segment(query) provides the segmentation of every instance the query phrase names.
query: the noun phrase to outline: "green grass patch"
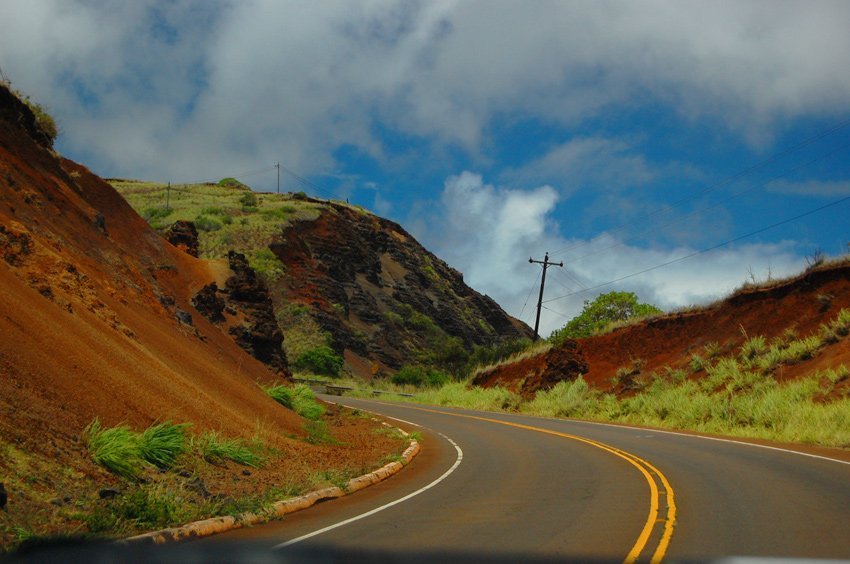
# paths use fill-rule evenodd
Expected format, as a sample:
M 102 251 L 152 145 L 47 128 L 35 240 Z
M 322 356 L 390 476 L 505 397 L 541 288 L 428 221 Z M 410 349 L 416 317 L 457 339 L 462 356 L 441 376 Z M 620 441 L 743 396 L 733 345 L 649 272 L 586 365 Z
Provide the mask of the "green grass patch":
M 284 385 L 278 385 L 262 388 L 270 397 L 282 405 L 294 411 L 303 417 L 310 420 L 319 420 L 326 410 L 316 399 L 310 387 L 304 384 L 298 384 L 292 387 Z
M 210 431 L 192 440 L 192 446 L 205 461 L 214 464 L 220 464 L 225 461 L 229 460 L 245 466 L 260 467 L 264 461 L 264 457 L 259 453 L 256 445 L 252 445 L 239 438 L 225 438 L 215 431 Z
M 309 420 L 304 424 L 304 429 L 306 433 L 305 441 L 311 444 L 319 445 L 324 444 L 339 444 L 339 443 L 330 432 L 325 422 L 317 420 Z
M 171 468 L 179 456 L 185 452 L 188 446 L 186 431 L 191 425 L 187 423 L 175 424 L 168 422 L 164 422 L 152 426 L 142 432 L 139 438 L 139 454 L 142 459 L 159 468 Z
M 769 342 L 760 337 L 748 338 L 739 350 L 725 357 L 716 343 L 705 345 L 702 354 L 692 354 L 689 369 L 701 377 L 690 379 L 685 371 L 668 368 L 649 374 L 642 374 L 638 362 L 621 370 L 620 378 L 633 378 L 637 383 L 629 388 L 633 395 L 620 397 L 589 387 L 582 377 L 570 382 L 560 382 L 550 390 L 538 391 L 534 399 L 526 401 L 506 390 L 498 388 L 483 389 L 453 382 L 439 388 L 416 392 L 411 401 L 493 411 L 518 411 L 534 415 L 617 422 L 771 440 L 814 444 L 831 447 L 850 448 L 850 396 L 844 383 L 850 376 L 850 370 L 843 365 L 788 382 L 779 383 L 770 372 L 783 364 L 791 364 L 812 358 L 823 349 L 826 330 L 822 328 L 817 334 L 799 338 L 791 328 Z M 845 338 L 850 331 L 850 312 L 843 310 L 826 325 L 829 339 Z M 409 400 L 388 395 L 387 399 Z
M 139 435 L 125 425 L 109 428 L 104 428 L 96 417 L 83 431 L 83 440 L 86 444 L 94 462 L 123 477 L 132 480 L 137 478 L 142 469 Z

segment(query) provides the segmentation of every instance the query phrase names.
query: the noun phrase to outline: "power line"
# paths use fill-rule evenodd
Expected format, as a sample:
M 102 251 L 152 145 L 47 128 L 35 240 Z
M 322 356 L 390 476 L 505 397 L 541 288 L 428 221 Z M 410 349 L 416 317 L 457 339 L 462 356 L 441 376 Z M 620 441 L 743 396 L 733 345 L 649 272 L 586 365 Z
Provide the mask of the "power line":
M 536 285 L 541 275 L 541 270 L 538 274 L 533 285 L 531 286 L 528 294 L 521 311 L 518 317 L 521 321 L 525 309 Z
M 300 176 L 294 172 L 283 165 L 280 165 L 280 169 L 288 173 L 297 180 L 303 184 L 312 187 L 316 191 L 323 194 L 328 195 L 331 199 L 335 199 L 336 195 L 327 190 L 304 178 Z
M 708 248 L 696 251 L 692 253 L 648 268 L 595 286 L 547 300 L 542 303 L 548 303 L 568 297 L 608 286 L 627 279 L 667 266 L 680 262 L 698 255 L 704 254 L 744 239 L 792 222 L 802 218 L 816 213 L 850 200 L 850 195 L 840 199 L 803 213 L 729 240 L 723 242 Z
M 764 168 L 783 157 L 842 130 L 850 126 L 850 118 L 836 124 L 811 136 L 748 167 L 693 194 L 657 208 L 638 220 L 623 223 L 589 240 L 573 244 L 553 252 L 553 256 L 561 255 L 569 251 L 589 245 L 604 235 L 621 232 L 632 226 L 645 221 L 665 211 L 673 210 L 680 205 L 729 185 L 737 180 Z
M 802 169 L 816 162 L 826 159 L 843 150 L 850 147 L 850 142 L 849 142 L 838 147 L 827 153 L 821 155 L 774 176 L 768 179 L 765 183 L 741 190 L 714 204 L 696 209 L 691 212 L 660 226 L 653 226 L 643 231 L 636 234 L 630 238 L 593 251 L 594 252 L 571 258 L 571 262 L 575 262 L 591 256 L 595 256 L 602 252 L 623 246 L 629 241 L 633 240 L 640 235 L 645 235 L 654 231 L 659 231 L 693 217 L 719 207 L 745 194 L 753 191 L 764 186 L 768 182 L 784 177 L 792 173 Z M 598 239 L 601 235 L 591 240 Z

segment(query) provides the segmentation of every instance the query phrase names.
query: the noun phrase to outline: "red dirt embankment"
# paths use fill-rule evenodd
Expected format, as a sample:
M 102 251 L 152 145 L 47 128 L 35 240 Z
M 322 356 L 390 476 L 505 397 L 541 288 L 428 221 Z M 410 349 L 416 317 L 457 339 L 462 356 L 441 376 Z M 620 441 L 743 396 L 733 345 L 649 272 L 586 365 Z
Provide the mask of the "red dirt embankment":
M 256 384 L 280 380 L 264 365 L 242 350 L 233 339 L 192 307 L 191 299 L 201 288 L 221 277 L 220 267 L 184 254 L 150 229 L 113 188 L 81 166 L 57 156 L 23 127 L 32 114 L 4 87 L 0 86 L 0 375 L 0 447 L 38 457 L 103 482 L 115 479 L 91 462 L 80 438 L 82 429 L 97 416 L 105 427 L 125 423 L 138 431 L 157 421 L 190 422 L 193 435 L 212 428 L 229 437 L 251 438 L 257 433 L 282 455 L 274 467 L 254 470 L 251 478 L 222 475 L 216 487 L 243 483 L 248 490 L 273 483 L 279 485 L 306 472 L 329 467 L 372 467 L 397 446 L 395 441 L 374 435 L 368 419 L 329 421 L 332 431 L 346 446 L 305 444 L 304 419 L 268 398 Z M 10 490 L 8 511 L 19 511 L 26 502 L 51 512 L 50 496 L 62 497 L 51 476 L 39 475 L 35 469 L 18 468 L 8 455 L 0 458 L 0 476 Z M 15 476 L 32 473 L 45 499 L 27 499 L 25 488 L 15 491 Z
M 548 389 L 559 381 L 573 379 L 580 373 L 591 386 L 608 391 L 616 391 L 612 379 L 620 368 L 628 368 L 638 363 L 641 372 L 647 374 L 665 367 L 678 368 L 685 367 L 694 353 L 704 355 L 704 346 L 713 342 L 721 346 L 721 354 L 728 355 L 749 338 L 759 335 L 769 339 L 778 336 L 790 327 L 801 337 L 817 331 L 821 324 L 829 322 L 843 308 L 850 308 L 850 264 L 846 263 L 813 269 L 794 278 L 766 288 L 745 289 L 718 303 L 700 310 L 663 316 L 618 329 L 603 335 L 567 342 L 564 347 L 554 349 L 545 354 L 493 369 L 477 376 L 474 383 L 486 387 L 500 385 L 529 397 L 539 389 Z M 777 369 L 776 378 L 787 379 L 843 363 L 850 364 L 850 343 L 846 339 L 829 346 L 812 360 Z M 582 363 L 586 363 L 586 370 L 577 369 Z

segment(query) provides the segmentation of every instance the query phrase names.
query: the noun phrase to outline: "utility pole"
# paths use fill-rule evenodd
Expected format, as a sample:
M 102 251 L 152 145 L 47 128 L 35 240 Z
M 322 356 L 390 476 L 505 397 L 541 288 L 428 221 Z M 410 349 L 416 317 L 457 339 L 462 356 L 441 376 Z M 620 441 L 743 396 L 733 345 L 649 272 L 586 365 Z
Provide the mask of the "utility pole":
M 276 163 L 275 168 L 277 168 L 277 192 L 279 195 L 280 191 L 280 162 Z
M 536 341 L 539 337 L 538 331 L 544 292 L 544 288 L 546 276 L 546 272 L 549 266 L 555 266 L 564 267 L 563 262 L 557 263 L 549 262 L 548 251 L 545 255 L 544 261 L 534 260 L 533 258 L 529 258 L 529 263 L 537 263 L 543 265 L 543 270 L 537 308 L 537 311 L 534 329 L 534 340 Z

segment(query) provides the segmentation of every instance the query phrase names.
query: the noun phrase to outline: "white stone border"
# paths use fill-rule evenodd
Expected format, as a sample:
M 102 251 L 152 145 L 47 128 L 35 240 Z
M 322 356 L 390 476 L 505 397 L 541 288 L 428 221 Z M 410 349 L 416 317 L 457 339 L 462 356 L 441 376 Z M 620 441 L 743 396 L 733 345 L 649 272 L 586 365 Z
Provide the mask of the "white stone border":
M 247 512 L 236 516 L 222 516 L 189 523 L 181 526 L 141 534 L 118 541 L 123 544 L 147 543 L 154 544 L 161 544 L 214 535 L 238 528 L 265 523 L 273 519 L 308 508 L 321 501 L 342 497 L 378 483 L 394 475 L 411 462 L 420 450 L 419 442 L 413 438 L 401 456 L 402 460 L 389 463 L 374 471 L 349 480 L 343 489 L 336 486 L 321 489 L 293 498 L 275 502 L 267 509 L 258 513 Z M 410 434 L 399 428 L 395 428 L 405 436 Z M 392 427 L 384 421 L 385 426 Z

